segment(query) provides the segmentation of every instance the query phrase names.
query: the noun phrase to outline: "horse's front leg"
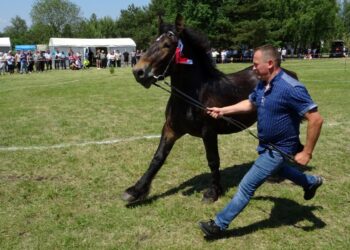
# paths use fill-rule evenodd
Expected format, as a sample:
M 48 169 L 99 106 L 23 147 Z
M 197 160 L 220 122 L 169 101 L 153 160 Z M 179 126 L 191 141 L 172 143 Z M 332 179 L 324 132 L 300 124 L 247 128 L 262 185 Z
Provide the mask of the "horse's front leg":
M 212 177 L 211 183 L 209 188 L 204 192 L 203 197 L 203 201 L 206 202 L 215 202 L 219 197 L 222 193 L 222 188 L 220 184 L 220 169 L 219 171 L 220 164 L 220 160 L 218 148 L 218 137 L 216 133 L 213 133 L 206 131 L 203 134 L 203 140 L 205 147 L 208 164 L 211 171 Z
M 136 184 L 126 189 L 122 196 L 122 199 L 130 203 L 136 202 L 142 200 L 146 198 L 150 190 L 151 184 L 153 179 L 162 166 L 171 150 L 176 140 L 182 136 L 176 134 L 166 123 L 163 127 L 162 133 L 159 145 L 155 153 L 147 171 L 143 175 L 136 183 Z

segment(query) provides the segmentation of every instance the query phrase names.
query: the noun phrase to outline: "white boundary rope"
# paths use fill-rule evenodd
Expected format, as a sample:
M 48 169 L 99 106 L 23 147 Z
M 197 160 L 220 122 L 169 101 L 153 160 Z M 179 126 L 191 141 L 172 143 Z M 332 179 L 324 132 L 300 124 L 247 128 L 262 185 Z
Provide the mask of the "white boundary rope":
M 0 145 L 0 152 L 22 151 L 29 151 L 38 150 L 40 151 L 54 149 L 58 149 L 72 147 L 82 147 L 92 145 L 106 145 L 122 143 L 148 139 L 157 139 L 161 137 L 161 135 L 145 135 L 143 136 L 139 136 L 123 138 L 107 140 L 97 141 L 90 141 L 78 143 L 65 143 L 52 145 L 30 146 L 19 146 L 1 147 Z M 336 122 L 334 123 L 330 123 L 323 125 L 326 127 L 332 127 L 347 124 L 349 123 L 342 123 Z M 250 130 L 256 130 L 256 127 L 250 127 L 252 128 L 247 128 Z
M 0 89 L 0 93 L 5 92 L 20 90 L 33 88 L 48 87 L 54 87 L 58 85 L 63 85 L 72 83 L 79 82 L 79 80 L 69 80 L 71 81 L 58 82 L 56 83 L 36 85 L 28 86 L 24 86 L 16 88 L 12 88 L 1 90 Z
M 151 139 L 160 138 L 160 135 L 144 135 L 146 136 L 133 137 L 117 139 L 108 140 L 96 141 L 92 141 L 77 143 L 66 143 L 58 144 L 47 146 L 26 146 L 28 147 L 23 146 L 1 147 L 0 146 L 0 151 L 4 152 L 5 151 L 20 151 L 41 150 L 58 149 L 77 146 L 78 147 L 82 147 L 92 145 L 101 145 L 114 144 L 133 141 L 148 139 Z

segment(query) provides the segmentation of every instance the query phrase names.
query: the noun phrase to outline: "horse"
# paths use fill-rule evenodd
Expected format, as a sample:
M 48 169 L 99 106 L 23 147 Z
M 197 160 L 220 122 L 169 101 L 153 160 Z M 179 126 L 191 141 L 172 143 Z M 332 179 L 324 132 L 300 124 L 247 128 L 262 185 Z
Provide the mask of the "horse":
M 230 74 L 225 74 L 216 68 L 209 54 L 211 50 L 210 44 L 206 36 L 193 29 L 185 27 L 184 18 L 178 14 L 174 25 L 165 24 L 160 17 L 158 37 L 132 69 L 135 78 L 144 88 L 149 88 L 158 81 L 170 76 L 172 89 L 165 111 L 165 122 L 163 126 L 159 145 L 147 170 L 139 180 L 132 186 L 126 189 L 122 195 L 122 199 L 130 204 L 144 200 L 148 196 L 152 181 L 162 166 L 176 141 L 186 134 L 202 138 L 205 148 L 206 156 L 211 173 L 211 183 L 203 195 L 203 202 L 215 202 L 223 192 L 220 182 L 220 160 L 218 146 L 218 134 L 226 134 L 239 132 L 255 123 L 257 118 L 255 112 L 234 115 L 230 117 L 240 123 L 241 127 L 221 119 L 215 119 L 206 114 L 206 111 L 195 106 L 183 99 L 179 93 L 183 93 L 207 107 L 230 105 L 245 100 L 256 86 L 259 80 L 252 67 Z

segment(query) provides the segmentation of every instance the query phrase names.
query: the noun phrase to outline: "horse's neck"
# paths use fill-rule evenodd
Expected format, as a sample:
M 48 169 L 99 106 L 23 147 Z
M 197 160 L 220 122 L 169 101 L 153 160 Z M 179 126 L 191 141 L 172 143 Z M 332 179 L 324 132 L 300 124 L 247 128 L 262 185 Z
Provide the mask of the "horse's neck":
M 224 74 L 217 70 L 213 68 L 211 69 L 207 69 L 201 65 L 180 65 L 176 67 L 182 67 L 174 70 L 171 76 L 172 85 L 176 87 L 185 91 L 188 90 L 192 91 L 200 89 L 204 85 L 208 83 L 214 84 L 224 77 Z M 183 67 L 188 67 L 184 69 Z
M 203 76 L 198 75 L 198 77 L 196 77 L 197 75 L 187 73 L 183 73 L 181 74 L 172 76 L 171 79 L 171 85 L 180 90 L 187 93 L 193 93 L 197 91 L 201 88 L 201 87 L 205 81 L 203 78 Z

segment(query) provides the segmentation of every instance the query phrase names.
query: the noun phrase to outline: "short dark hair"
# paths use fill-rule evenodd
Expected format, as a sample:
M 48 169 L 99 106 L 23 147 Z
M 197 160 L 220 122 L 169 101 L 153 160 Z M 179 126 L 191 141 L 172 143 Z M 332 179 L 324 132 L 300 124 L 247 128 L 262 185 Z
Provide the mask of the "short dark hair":
M 265 60 L 269 60 L 271 59 L 275 61 L 277 66 L 280 67 L 281 63 L 281 58 L 280 54 L 277 49 L 277 48 L 272 45 L 268 44 L 256 48 L 255 51 L 261 51 Z

